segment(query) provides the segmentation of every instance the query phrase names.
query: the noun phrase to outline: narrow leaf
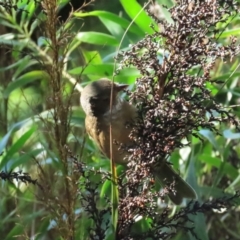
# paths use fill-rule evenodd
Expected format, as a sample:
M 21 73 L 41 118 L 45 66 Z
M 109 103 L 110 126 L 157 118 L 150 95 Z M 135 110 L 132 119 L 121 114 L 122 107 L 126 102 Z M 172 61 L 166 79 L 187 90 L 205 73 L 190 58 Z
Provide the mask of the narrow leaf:
M 7 151 L 5 156 L 3 158 L 0 164 L 0 169 L 2 169 L 7 163 L 11 157 L 21 149 L 26 142 L 36 130 L 36 127 L 34 126 L 31 128 L 20 137 Z
M 158 29 L 157 25 L 156 24 L 153 20 L 153 19 L 149 17 L 145 11 L 144 11 L 142 6 L 135 0 L 130 0 L 132 1 L 126 0 L 120 0 L 121 3 L 124 9 L 129 16 L 139 27 L 141 29 L 146 33 L 150 34 L 154 33 L 153 29 L 149 26 L 154 24 L 154 28 L 157 29 Z
M 99 17 L 99 18 L 107 28 L 106 22 L 110 22 L 114 23 L 120 26 L 124 29 L 126 30 L 128 28 L 129 32 L 131 32 L 139 36 L 143 36 L 144 32 L 142 32 L 142 30 L 134 24 L 131 24 L 130 26 L 130 21 L 127 20 L 112 13 L 105 11 L 91 11 L 93 12 L 82 13 L 84 12 L 74 13 L 75 16 L 82 17 L 94 16 Z
M 4 97 L 8 97 L 12 91 L 16 90 L 15 89 L 23 87 L 25 85 L 38 79 L 44 79 L 42 78 L 46 77 L 46 73 L 43 71 L 31 71 L 21 76 L 13 82 L 11 82 L 5 90 L 4 93 Z
M 81 41 L 89 44 L 104 45 L 114 46 L 118 46 L 119 42 L 118 43 L 117 39 L 110 35 L 102 33 L 94 32 L 79 32 L 76 37 L 77 39 Z

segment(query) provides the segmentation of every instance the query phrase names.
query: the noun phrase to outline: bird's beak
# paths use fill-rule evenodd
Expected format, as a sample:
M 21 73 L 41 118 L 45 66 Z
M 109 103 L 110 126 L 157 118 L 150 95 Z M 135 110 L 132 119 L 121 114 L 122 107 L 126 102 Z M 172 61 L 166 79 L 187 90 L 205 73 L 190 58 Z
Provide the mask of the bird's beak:
M 118 92 L 119 92 L 125 89 L 130 85 L 127 84 L 116 84 L 116 88 Z

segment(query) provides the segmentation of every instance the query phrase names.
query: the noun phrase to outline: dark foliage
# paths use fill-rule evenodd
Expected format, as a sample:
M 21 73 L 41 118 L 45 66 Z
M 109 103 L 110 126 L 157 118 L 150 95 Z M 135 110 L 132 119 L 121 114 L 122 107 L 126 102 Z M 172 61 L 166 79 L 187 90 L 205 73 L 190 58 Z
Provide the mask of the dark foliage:
M 5 180 L 11 181 L 16 180 L 20 182 L 27 183 L 31 183 L 35 185 L 35 184 L 39 185 L 37 183 L 37 179 L 33 180 L 29 174 L 29 173 L 24 172 L 20 171 L 16 172 L 9 171 L 11 172 L 1 171 L 0 173 L 0 177 L 1 179 L 7 181 Z
M 160 218 L 156 202 L 156 198 L 163 196 L 146 191 L 143 185 L 143 179 L 151 181 L 151 169 L 155 165 L 159 165 L 159 160 L 165 161 L 176 148 L 180 148 L 188 144 L 182 142 L 191 134 L 201 139 L 198 131 L 204 127 L 219 135 L 218 125 L 224 122 L 234 125 L 239 130 L 239 123 L 234 116 L 221 105 L 216 102 L 207 85 L 212 84 L 225 84 L 215 80 L 211 80 L 210 73 L 218 59 L 231 61 L 239 52 L 239 46 L 233 37 L 230 44 L 224 46 L 219 40 L 222 30 L 217 27 L 217 23 L 225 23 L 235 17 L 239 10 L 237 4 L 232 1 L 223 2 L 215 1 L 177 1 L 176 5 L 170 11 L 174 24 L 169 24 L 155 18 L 153 13 L 149 13 L 161 27 L 162 31 L 147 36 L 138 43 L 133 45 L 130 50 L 121 54 L 123 67 L 136 67 L 140 72 L 142 76 L 136 80 L 136 90 L 130 94 L 130 102 L 136 105 L 139 111 L 139 119 L 130 137 L 136 142 L 135 147 L 131 148 L 127 173 L 128 181 L 126 185 L 127 191 L 119 206 L 120 218 L 119 233 L 122 239 L 132 239 L 130 228 L 134 225 L 136 216 L 151 217 L 153 221 L 152 227 L 148 233 L 141 235 L 143 239 L 150 236 L 154 239 L 168 239 L 176 235 L 176 230 L 169 233 L 162 231 L 163 227 L 179 229 L 190 231 L 194 236 L 194 226 L 190 228 L 184 226 L 190 221 L 188 215 L 200 212 L 205 212 L 217 207 L 231 205 L 231 199 L 220 199 L 205 204 L 192 203 L 178 213 L 171 219 L 167 219 L 166 209 Z M 159 57 L 160 49 L 164 49 L 161 61 Z M 198 74 L 193 74 L 193 69 L 197 69 Z M 135 235 L 134 239 L 139 239 L 140 235 Z M 136 196 L 137 192 L 143 193 Z M 238 194 L 233 198 L 239 198 Z

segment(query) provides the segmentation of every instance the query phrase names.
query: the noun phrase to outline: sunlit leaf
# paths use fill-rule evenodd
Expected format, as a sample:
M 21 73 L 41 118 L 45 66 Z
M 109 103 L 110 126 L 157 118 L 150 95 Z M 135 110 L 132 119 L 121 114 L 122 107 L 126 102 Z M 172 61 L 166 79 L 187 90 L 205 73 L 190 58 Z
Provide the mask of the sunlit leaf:
M 113 76 L 114 68 L 115 70 L 114 64 L 106 63 L 104 64 L 89 64 L 88 66 L 84 67 L 78 67 L 68 71 L 70 72 L 68 73 L 77 75 L 80 74 L 92 75 L 101 76 L 107 76 L 111 77 Z M 131 76 L 136 77 L 140 76 L 140 74 L 138 70 L 134 68 L 129 68 L 127 69 L 121 70 L 119 73 L 119 78 L 126 76 Z
M 151 34 L 154 33 L 153 29 L 149 26 L 152 25 L 153 25 L 155 29 L 159 29 L 158 28 L 156 24 L 153 20 L 154 19 L 150 18 L 141 5 L 135 0 L 130 0 L 132 1 L 126 0 L 120 0 L 121 3 L 124 9 L 129 16 L 138 26 L 145 33 Z
M 102 64 L 102 60 L 100 55 L 98 51 L 87 51 L 83 50 L 82 52 L 85 59 L 85 61 L 87 64 L 87 65 L 91 64 L 92 65 L 98 64 Z
M 79 32 L 78 34 L 77 32 L 76 38 L 82 42 L 84 42 L 90 44 L 102 45 L 111 46 L 117 46 L 119 43 L 117 39 L 110 35 L 102 33 L 94 32 Z
M 128 29 L 128 31 L 140 36 L 143 36 L 144 32 L 140 31 L 142 30 L 134 24 L 131 24 L 130 26 L 130 21 L 129 21 L 110 12 L 104 11 L 92 11 L 90 12 L 84 12 L 74 13 L 75 16 L 82 17 L 94 16 L 99 17 L 99 18 L 103 23 L 106 27 L 108 27 L 107 25 L 111 22 L 122 27 L 124 30 Z M 114 30 L 113 28 L 112 30 Z
M 233 29 L 227 30 L 220 34 L 219 38 L 227 38 L 233 36 L 239 36 L 240 34 L 240 28 L 235 28 Z

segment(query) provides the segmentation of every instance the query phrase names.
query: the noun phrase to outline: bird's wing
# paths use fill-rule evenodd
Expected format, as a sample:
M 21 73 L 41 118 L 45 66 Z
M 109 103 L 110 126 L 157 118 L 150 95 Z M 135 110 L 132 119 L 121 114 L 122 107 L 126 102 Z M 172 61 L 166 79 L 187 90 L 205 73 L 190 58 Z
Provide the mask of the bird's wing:
M 85 120 L 85 125 L 86 131 L 88 134 L 94 141 L 98 146 L 100 150 L 104 155 L 110 159 L 112 157 L 115 162 L 118 163 L 122 163 L 124 162 L 124 158 L 126 154 L 126 151 L 119 150 L 119 145 L 123 143 L 128 143 L 129 141 L 128 134 L 129 136 L 129 130 L 122 126 L 124 125 L 117 121 L 112 122 L 112 128 L 111 126 L 112 132 L 112 153 L 111 155 L 110 148 L 110 127 L 109 123 L 101 122 L 97 121 L 90 116 L 87 116 Z M 120 144 L 118 144 L 115 143 L 116 140 Z

